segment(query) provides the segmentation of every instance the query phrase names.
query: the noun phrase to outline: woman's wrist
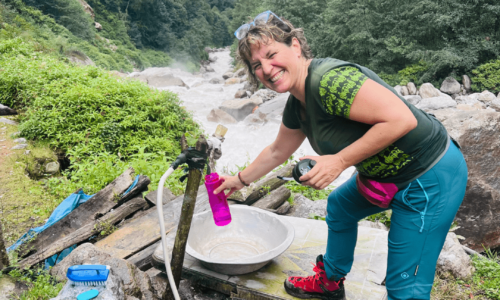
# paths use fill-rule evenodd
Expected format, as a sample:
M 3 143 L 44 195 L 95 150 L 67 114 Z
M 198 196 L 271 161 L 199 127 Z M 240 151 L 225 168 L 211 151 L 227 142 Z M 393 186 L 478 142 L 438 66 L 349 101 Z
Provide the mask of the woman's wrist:
M 241 176 L 241 172 L 238 172 L 238 175 L 237 175 L 240 182 L 245 186 L 249 186 L 249 184 L 248 184 L 243 180 Z

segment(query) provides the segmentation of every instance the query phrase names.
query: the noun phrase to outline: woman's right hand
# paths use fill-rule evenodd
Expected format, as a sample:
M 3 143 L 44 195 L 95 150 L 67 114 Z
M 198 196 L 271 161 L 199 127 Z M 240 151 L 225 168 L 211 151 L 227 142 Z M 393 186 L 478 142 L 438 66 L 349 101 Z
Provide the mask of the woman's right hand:
M 227 189 L 231 190 L 226 194 L 226 197 L 228 197 L 234 192 L 244 187 L 244 186 L 239 179 L 238 176 L 220 176 L 220 177 L 223 181 L 223 182 L 215 191 L 214 189 L 214 194 L 219 194 L 217 193 L 222 192 Z

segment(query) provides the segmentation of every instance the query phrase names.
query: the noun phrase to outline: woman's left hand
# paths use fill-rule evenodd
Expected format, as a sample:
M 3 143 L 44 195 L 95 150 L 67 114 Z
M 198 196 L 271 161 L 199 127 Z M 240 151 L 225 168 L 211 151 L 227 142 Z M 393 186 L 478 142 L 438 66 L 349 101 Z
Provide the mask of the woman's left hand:
M 306 159 L 310 159 L 316 161 L 316 165 L 307 173 L 299 178 L 303 185 L 310 186 L 315 189 L 320 190 L 325 188 L 337 178 L 348 166 L 345 165 L 341 157 L 337 155 L 325 155 L 321 156 L 306 156 L 299 159 L 301 160 Z

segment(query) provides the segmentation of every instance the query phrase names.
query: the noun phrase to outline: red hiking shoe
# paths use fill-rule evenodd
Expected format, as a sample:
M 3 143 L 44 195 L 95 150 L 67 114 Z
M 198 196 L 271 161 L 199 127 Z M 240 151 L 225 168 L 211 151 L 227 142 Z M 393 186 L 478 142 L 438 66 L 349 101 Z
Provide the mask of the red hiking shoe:
M 324 268 L 323 255 L 319 255 L 316 259 L 316 264 L 312 270 L 317 274 L 306 277 L 299 277 L 291 276 L 284 282 L 284 286 L 287 293 L 293 296 L 304 299 L 315 298 L 330 300 L 345 300 L 345 291 L 343 282 L 346 278 L 343 278 L 336 282 L 328 279 Z

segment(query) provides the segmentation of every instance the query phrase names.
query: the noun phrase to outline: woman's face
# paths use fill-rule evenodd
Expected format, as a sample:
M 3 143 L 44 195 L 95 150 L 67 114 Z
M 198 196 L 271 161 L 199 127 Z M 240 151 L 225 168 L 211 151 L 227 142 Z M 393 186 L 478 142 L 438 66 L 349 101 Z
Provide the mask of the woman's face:
M 299 71 L 301 59 L 301 49 L 299 41 L 294 38 L 291 46 L 271 40 L 266 43 L 256 43 L 251 46 L 251 55 L 250 64 L 255 75 L 266 87 L 279 93 L 283 93 L 289 91 L 293 94 L 294 89 L 298 88 L 299 84 Z

